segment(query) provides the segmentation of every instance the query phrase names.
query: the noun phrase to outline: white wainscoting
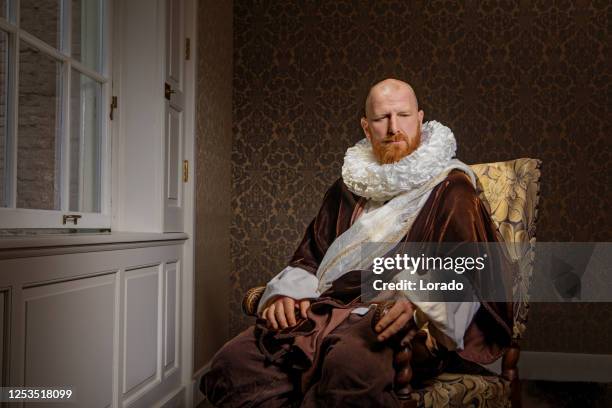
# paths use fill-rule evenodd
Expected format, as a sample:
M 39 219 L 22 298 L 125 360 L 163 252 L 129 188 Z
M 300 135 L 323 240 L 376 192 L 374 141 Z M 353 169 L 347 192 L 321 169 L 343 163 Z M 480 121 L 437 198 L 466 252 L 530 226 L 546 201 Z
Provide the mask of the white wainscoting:
M 77 248 L 66 246 L 24 248 L 28 257 L 20 256 L 20 249 L 0 251 L 0 347 L 1 377 L 5 385 L 39 387 L 73 387 L 77 403 L 48 403 L 54 407 L 147 407 L 167 405 L 183 406 L 185 402 L 185 388 L 181 383 L 181 363 L 182 247 L 186 235 L 175 234 L 172 239 L 118 243 L 94 244 Z M 42 407 L 42 402 L 24 405 Z

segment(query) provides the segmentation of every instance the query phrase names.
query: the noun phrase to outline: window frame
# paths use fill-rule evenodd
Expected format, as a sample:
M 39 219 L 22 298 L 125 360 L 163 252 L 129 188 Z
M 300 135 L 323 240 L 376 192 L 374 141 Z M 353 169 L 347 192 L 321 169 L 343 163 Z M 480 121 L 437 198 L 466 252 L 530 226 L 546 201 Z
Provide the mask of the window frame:
M 8 76 L 6 93 L 7 103 L 7 125 L 6 129 L 4 185 L 5 195 L 8 199 L 8 207 L 0 207 L 0 229 L 31 229 L 58 228 L 81 229 L 111 229 L 111 144 L 110 103 L 112 96 L 112 0 L 101 0 L 100 11 L 102 15 L 100 30 L 101 45 L 100 56 L 100 73 L 86 66 L 72 56 L 72 0 L 59 0 L 60 10 L 59 48 L 55 48 L 20 28 L 20 0 L 8 0 L 6 17 L 0 17 L 0 29 L 8 34 L 8 59 L 7 70 Z M 19 88 L 19 56 L 21 40 L 61 64 L 58 94 L 60 100 L 59 133 L 57 137 L 61 139 L 60 169 L 60 210 L 27 209 L 16 207 L 17 189 L 17 163 Z M 101 84 L 100 129 L 100 212 L 81 212 L 69 210 L 70 200 L 70 134 L 71 130 L 70 111 L 70 104 L 73 70 L 89 77 Z M 79 215 L 77 226 L 70 221 L 65 223 L 64 215 Z M 82 172 L 82 162 L 78 165 Z

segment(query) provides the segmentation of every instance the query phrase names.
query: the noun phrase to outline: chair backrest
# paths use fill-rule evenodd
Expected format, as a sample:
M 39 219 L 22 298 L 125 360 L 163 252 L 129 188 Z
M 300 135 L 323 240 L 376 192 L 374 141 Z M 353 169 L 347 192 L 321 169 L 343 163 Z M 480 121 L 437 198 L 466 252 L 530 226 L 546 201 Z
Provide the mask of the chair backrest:
M 514 317 L 513 338 L 517 340 L 522 336 L 526 328 L 529 304 L 529 288 L 533 271 L 533 263 L 535 256 L 536 226 L 539 196 L 541 160 L 536 159 L 524 158 L 503 162 L 476 164 L 470 166 L 476 175 L 480 198 L 488 209 L 495 224 L 507 247 L 510 258 L 518 264 L 518 274 L 514 278 L 513 286 L 514 304 Z

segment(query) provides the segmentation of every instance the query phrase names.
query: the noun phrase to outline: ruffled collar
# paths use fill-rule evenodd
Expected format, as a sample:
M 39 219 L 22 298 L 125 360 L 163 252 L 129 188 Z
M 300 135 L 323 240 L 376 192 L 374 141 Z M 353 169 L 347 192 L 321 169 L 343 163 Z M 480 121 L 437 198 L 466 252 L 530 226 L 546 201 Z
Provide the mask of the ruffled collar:
M 345 155 L 342 171 L 343 180 L 350 191 L 358 195 L 377 201 L 386 201 L 405 191 L 409 191 L 422 185 L 445 169 L 456 153 L 456 141 L 452 132 L 449 128 L 436 121 L 430 121 L 422 124 L 421 144 L 414 152 L 395 163 L 387 164 L 380 164 L 374 155 L 370 142 L 365 138 L 348 149 Z

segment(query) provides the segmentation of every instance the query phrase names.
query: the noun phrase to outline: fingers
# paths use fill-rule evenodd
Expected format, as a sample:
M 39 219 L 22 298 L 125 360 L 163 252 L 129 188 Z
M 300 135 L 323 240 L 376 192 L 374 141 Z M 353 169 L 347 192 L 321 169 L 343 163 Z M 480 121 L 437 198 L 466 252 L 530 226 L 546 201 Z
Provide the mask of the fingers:
M 299 306 L 301 316 L 307 319 L 307 311 L 310 306 L 310 300 L 300 300 L 297 306 L 295 299 L 287 297 L 280 297 L 262 311 L 261 316 L 266 320 L 266 324 L 268 328 L 273 330 L 284 329 L 288 327 L 292 327 L 297 325 L 297 321 L 295 309 Z
M 295 303 L 294 299 L 287 297 L 286 296 L 283 300 L 283 307 L 285 312 L 286 320 L 288 324 L 288 326 L 292 327 L 296 325 L 295 308 Z
M 275 317 L 275 309 L 276 307 L 274 303 L 272 304 L 266 308 L 262 314 L 263 316 L 266 320 L 266 324 L 269 329 L 278 330 L 278 323 Z
M 299 301 L 299 305 L 301 316 L 306 319 L 307 317 L 307 313 L 308 309 L 310 306 L 310 301 L 306 299 L 304 299 Z
M 404 311 L 404 306 L 397 301 L 384 315 L 380 320 L 376 326 L 375 330 L 379 333 L 381 332 L 388 326 L 398 318 Z
M 380 341 L 387 339 L 403 329 L 413 316 L 413 304 L 406 300 L 400 300 L 395 303 L 381 319 L 375 328 L 376 332 L 380 333 L 377 338 Z
M 401 330 L 412 317 L 409 313 L 403 312 L 381 333 L 377 337 L 379 341 L 383 341 L 387 339 L 395 334 Z
M 288 326 L 285 314 L 284 306 L 282 301 L 280 301 L 275 303 L 275 312 L 274 312 L 278 325 L 281 329 L 288 327 Z

